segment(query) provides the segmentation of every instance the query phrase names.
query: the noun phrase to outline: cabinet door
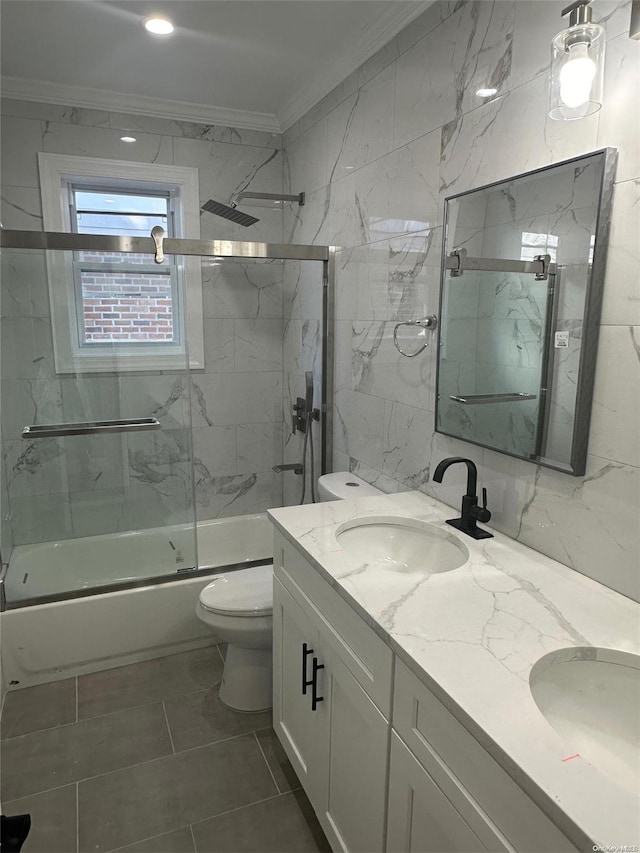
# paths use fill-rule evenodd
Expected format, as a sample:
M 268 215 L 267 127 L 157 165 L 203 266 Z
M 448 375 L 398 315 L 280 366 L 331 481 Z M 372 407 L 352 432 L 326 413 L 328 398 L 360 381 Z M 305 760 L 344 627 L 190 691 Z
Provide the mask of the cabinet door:
M 390 726 L 342 661 L 321 638 L 321 663 L 325 668 L 318 673 L 318 693 L 324 699 L 317 707 L 316 715 L 322 728 L 320 739 L 323 749 L 320 759 L 320 775 L 325 785 L 320 803 L 316 810 L 333 850 L 339 850 L 368 853 L 379 853 L 384 850 L 384 837 L 388 742 Z
M 496 846 L 484 844 L 400 739 L 394 732 L 392 736 L 388 807 L 387 853 L 472 853 L 488 850 L 506 850 L 497 838 Z
M 278 580 L 274 578 L 273 637 L 274 664 L 273 681 L 273 722 L 274 728 L 307 794 L 315 807 L 318 794 L 319 782 L 318 778 L 319 726 L 316 713 L 312 713 L 310 687 L 304 695 L 302 685 L 305 666 L 310 680 L 313 654 L 318 654 L 317 643 L 317 631 L 309 616 L 291 596 Z M 304 643 L 310 652 L 303 663 Z

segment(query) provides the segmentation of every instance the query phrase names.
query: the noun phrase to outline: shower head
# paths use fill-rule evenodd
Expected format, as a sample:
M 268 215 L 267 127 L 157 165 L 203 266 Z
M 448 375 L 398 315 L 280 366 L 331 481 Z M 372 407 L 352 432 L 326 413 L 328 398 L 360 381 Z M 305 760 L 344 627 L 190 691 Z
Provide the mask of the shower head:
M 259 219 L 243 212 L 238 210 L 235 206 L 230 206 L 214 200 L 210 199 L 202 205 L 201 209 L 207 212 L 214 214 L 241 225 L 247 227 L 252 225 L 259 221 Z
M 210 199 L 202 205 L 202 210 L 209 212 L 246 227 L 254 224 L 260 220 L 250 215 L 237 210 L 237 204 L 244 199 L 255 199 L 280 202 L 294 202 L 301 206 L 305 205 L 305 192 L 294 195 L 267 193 L 260 193 L 245 191 L 239 191 L 232 196 L 229 205 Z

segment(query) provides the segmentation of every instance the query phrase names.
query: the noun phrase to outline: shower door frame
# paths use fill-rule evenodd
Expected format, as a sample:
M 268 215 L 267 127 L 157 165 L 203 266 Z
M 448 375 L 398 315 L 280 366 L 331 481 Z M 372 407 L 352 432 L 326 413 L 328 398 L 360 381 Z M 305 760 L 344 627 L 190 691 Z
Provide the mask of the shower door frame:
M 331 472 L 333 464 L 334 335 L 336 246 L 273 243 L 246 241 L 177 239 L 162 240 L 163 255 L 195 256 L 234 260 L 291 260 L 320 262 L 322 266 L 322 339 L 321 423 L 322 429 L 321 474 Z M 54 251 L 91 251 L 156 255 L 157 243 L 152 237 L 138 237 L 4 229 L 0 228 L 0 248 Z M 0 611 L 109 593 L 218 574 L 224 571 L 244 568 L 268 562 L 271 558 L 203 569 L 196 567 L 190 571 L 115 583 L 23 600 L 15 604 L 5 601 L 4 578 L 7 567 L 3 565 L 0 574 Z

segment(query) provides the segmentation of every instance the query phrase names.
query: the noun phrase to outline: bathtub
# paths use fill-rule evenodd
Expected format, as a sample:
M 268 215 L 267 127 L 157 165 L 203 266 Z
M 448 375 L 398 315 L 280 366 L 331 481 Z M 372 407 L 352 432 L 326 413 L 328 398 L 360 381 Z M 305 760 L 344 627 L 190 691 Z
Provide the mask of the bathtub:
M 12 690 L 217 643 L 217 638 L 194 614 L 199 591 L 211 580 L 211 575 L 271 559 L 273 544 L 271 527 L 265 513 L 198 522 L 197 531 L 199 571 L 193 571 L 193 526 L 183 525 L 14 547 L 4 582 L 8 608 L 2 616 L 2 651 L 5 686 Z

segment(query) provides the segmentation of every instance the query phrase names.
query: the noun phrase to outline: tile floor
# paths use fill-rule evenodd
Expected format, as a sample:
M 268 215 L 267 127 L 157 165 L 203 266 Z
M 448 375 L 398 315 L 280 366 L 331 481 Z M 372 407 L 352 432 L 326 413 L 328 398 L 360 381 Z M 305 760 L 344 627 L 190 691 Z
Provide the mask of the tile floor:
M 2 801 L 4 814 L 31 813 L 33 826 L 22 853 L 84 853 L 116 850 L 131 853 L 270 853 L 328 851 L 330 847 L 271 727 L 271 712 L 248 714 L 231 711 L 220 703 L 217 693 L 224 661 L 216 646 L 8 693 L 1 721 Z

